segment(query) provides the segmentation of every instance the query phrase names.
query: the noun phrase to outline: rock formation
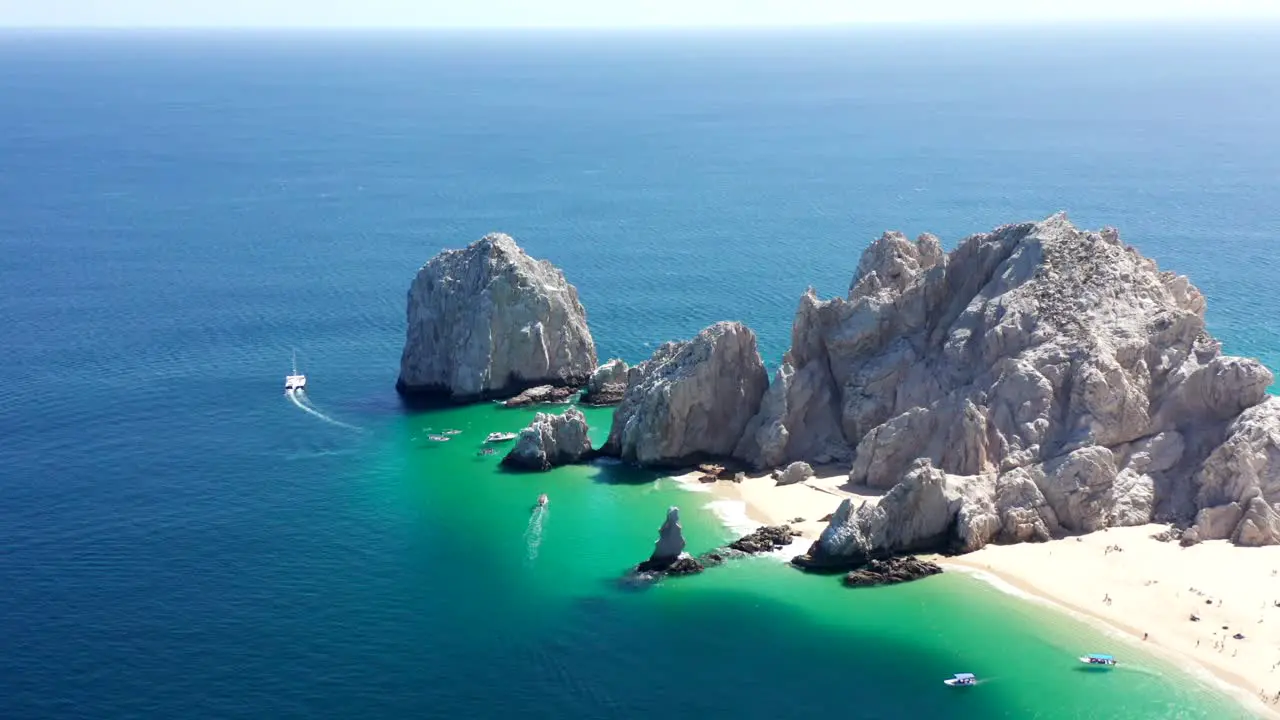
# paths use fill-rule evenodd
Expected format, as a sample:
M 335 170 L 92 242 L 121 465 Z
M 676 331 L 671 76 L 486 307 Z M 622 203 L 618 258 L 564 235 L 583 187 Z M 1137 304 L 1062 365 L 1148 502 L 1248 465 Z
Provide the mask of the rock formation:
M 520 469 L 542 471 L 557 466 L 580 461 L 590 457 L 593 452 L 588 435 L 588 425 L 581 411 L 572 407 L 561 414 L 537 413 L 532 423 L 520 431 L 513 448 L 502 460 L 502 465 Z
M 738 322 L 721 322 L 706 328 L 690 341 L 665 343 L 651 357 L 630 370 L 625 397 L 614 415 L 609 437 L 602 452 L 642 464 L 660 466 L 684 466 L 701 459 L 731 456 L 748 422 L 757 412 L 769 381 L 757 348 L 755 333 Z
M 527 389 L 501 403 L 506 407 L 523 407 L 535 404 L 544 404 L 564 402 L 569 400 L 577 391 L 571 387 L 560 387 L 548 385 L 542 385 Z
M 680 532 L 677 508 L 670 508 L 667 520 L 660 531 L 660 537 L 653 555 L 627 572 L 622 579 L 623 587 L 642 588 L 650 586 L 665 576 L 679 576 L 699 573 L 707 568 L 721 565 L 730 559 L 774 551 L 789 546 L 798 534 L 787 525 L 761 527 L 729 544 L 694 557 L 682 552 L 684 545 Z
M 775 478 L 778 485 L 788 485 L 802 482 L 814 476 L 814 472 L 811 466 L 807 463 L 803 461 L 797 461 L 790 464 L 784 469 L 780 471 L 775 471 Z
M 748 554 L 756 554 L 770 552 L 790 545 L 798 534 L 787 525 L 761 527 L 729 544 L 727 548 Z
M 593 372 L 581 397 L 581 403 L 589 405 L 614 405 L 620 403 L 625 395 L 630 368 L 623 360 L 615 358 L 600 366 Z
M 649 559 L 640 563 L 628 573 L 627 577 L 632 584 L 646 584 L 656 581 L 666 574 L 685 575 L 700 572 L 703 568 L 702 564 L 683 553 L 685 544 L 679 519 L 679 509 L 673 506 L 669 508 L 666 518 L 659 530 L 659 537 L 655 544 L 655 548 Z
M 580 386 L 586 383 L 596 366 L 595 348 L 576 289 L 566 281 L 562 272 L 550 263 L 529 258 L 506 234 L 490 234 L 464 249 L 443 251 L 420 269 L 408 292 L 407 333 L 397 388 L 402 394 L 459 401 L 508 396 L 537 385 Z
M 872 560 L 865 566 L 846 575 L 843 582 L 846 587 L 865 587 L 903 583 L 942 573 L 942 567 L 933 562 L 921 560 L 915 557 L 896 557 L 885 560 Z
M 797 311 L 790 350 L 736 448 L 736 456 L 761 467 L 848 459 L 851 483 L 890 490 L 878 503 L 840 507 L 810 556 L 847 562 L 893 553 L 944 547 L 970 551 L 988 543 L 1045 539 L 1058 530 L 1081 531 L 1160 520 L 1188 525 L 1202 508 L 1216 509 L 1194 528 L 1202 539 L 1228 538 L 1249 543 L 1280 540 L 1280 401 L 1265 394 L 1273 374 L 1255 360 L 1224 356 L 1204 327 L 1204 298 L 1184 277 L 1165 272 L 1121 242 L 1116 231 L 1080 232 L 1060 214 L 1041 222 L 1006 226 L 964 239 L 950 255 L 928 234 L 912 242 L 896 232 L 884 235 L 865 251 L 846 297 L 823 301 L 807 291 Z

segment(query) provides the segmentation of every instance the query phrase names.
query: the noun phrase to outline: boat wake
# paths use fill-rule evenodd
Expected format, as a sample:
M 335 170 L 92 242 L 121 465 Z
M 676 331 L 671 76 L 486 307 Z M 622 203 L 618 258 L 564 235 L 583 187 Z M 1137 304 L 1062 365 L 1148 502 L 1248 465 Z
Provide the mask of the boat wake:
M 537 560 L 539 548 L 541 544 L 544 527 L 550 511 L 545 505 L 533 508 L 524 536 L 526 548 L 526 558 L 529 563 Z
M 339 421 L 329 416 L 313 406 L 302 389 L 297 390 L 286 390 L 286 395 L 293 404 L 305 412 L 327 423 L 350 430 L 357 432 L 363 432 L 362 428 Z

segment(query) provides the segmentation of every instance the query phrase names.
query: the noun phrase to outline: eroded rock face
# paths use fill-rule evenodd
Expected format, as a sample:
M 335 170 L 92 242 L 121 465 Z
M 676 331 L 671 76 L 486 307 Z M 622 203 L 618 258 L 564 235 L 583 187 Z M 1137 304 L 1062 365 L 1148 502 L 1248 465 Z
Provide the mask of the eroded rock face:
M 491 234 L 461 250 L 448 250 L 436 256 L 420 269 L 408 292 L 407 333 L 397 388 L 402 394 L 460 401 L 509 396 L 536 385 L 582 386 L 596 368 L 596 352 L 576 290 L 553 264 L 528 257 L 507 234 Z
M 1204 328 L 1204 299 L 1186 278 L 1166 272 L 1121 242 L 1115 230 L 1079 231 L 1060 214 L 1039 223 L 1012 225 L 966 238 L 948 255 L 930 235 L 914 241 L 888 233 L 866 249 L 846 298 L 820 301 L 811 290 L 802 297 L 793 328 L 792 346 L 738 450 L 739 457 L 763 465 L 851 456 L 850 482 L 892 490 L 878 503 L 836 514 L 819 544 L 828 556 L 909 551 L 924 538 L 942 539 L 963 550 L 989 543 L 1045 539 L 1058 529 L 1085 530 L 1163 520 L 1189 524 L 1201 508 L 1253 503 L 1248 538 L 1264 538 L 1280 498 L 1280 404 L 1265 395 L 1273 374 L 1255 360 L 1224 356 Z M 808 403 L 795 398 L 800 376 L 809 377 Z M 1217 521 L 1198 528 L 1197 534 L 1225 532 Z M 1243 515 L 1228 536 L 1240 536 Z
M 757 413 L 768 382 L 753 332 L 740 323 L 723 322 L 707 327 L 690 341 L 664 344 L 647 360 L 630 369 L 627 389 L 623 401 L 615 412 L 608 441 L 601 452 L 651 466 L 681 466 L 704 458 L 727 457 L 733 453 L 749 420 Z
M 615 358 L 600 366 L 593 372 L 581 397 L 581 402 L 590 405 L 614 405 L 621 402 L 626 391 L 630 368 L 623 360 Z
M 593 451 L 588 436 L 588 425 L 582 412 L 576 408 L 570 408 L 561 414 L 537 413 L 533 422 L 518 434 L 514 448 L 503 458 L 502 465 L 520 469 L 542 471 L 557 466 L 577 462 L 590 457 Z

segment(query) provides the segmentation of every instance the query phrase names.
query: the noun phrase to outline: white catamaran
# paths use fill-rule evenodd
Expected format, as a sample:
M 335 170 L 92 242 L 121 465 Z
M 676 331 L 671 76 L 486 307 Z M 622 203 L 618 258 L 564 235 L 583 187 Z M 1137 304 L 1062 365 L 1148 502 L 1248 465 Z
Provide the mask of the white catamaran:
M 293 354 L 293 369 L 292 374 L 286 376 L 285 383 L 285 388 L 286 392 L 292 392 L 305 389 L 306 383 L 306 376 L 298 373 L 296 365 L 296 350 Z

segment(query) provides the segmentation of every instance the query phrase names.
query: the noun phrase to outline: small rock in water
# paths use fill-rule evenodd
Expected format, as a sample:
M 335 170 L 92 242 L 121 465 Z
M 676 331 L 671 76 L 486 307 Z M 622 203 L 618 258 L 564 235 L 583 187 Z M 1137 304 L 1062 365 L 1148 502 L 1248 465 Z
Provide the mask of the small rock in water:
M 536 404 L 541 404 L 563 402 L 567 400 L 577 392 L 576 388 L 568 387 L 560 387 L 548 385 L 543 385 L 528 389 L 502 403 L 506 407 L 521 407 Z
M 787 525 L 762 527 L 729 544 L 729 548 L 750 554 L 755 554 L 769 552 L 789 545 L 792 541 L 792 529 Z
M 865 587 L 903 583 L 942 573 L 942 568 L 935 563 L 921 560 L 913 556 L 907 557 L 896 557 L 885 560 L 870 560 L 864 567 L 847 574 L 843 581 L 846 587 Z

